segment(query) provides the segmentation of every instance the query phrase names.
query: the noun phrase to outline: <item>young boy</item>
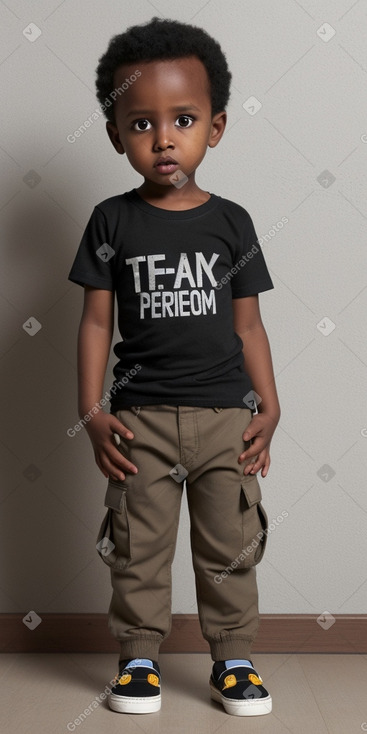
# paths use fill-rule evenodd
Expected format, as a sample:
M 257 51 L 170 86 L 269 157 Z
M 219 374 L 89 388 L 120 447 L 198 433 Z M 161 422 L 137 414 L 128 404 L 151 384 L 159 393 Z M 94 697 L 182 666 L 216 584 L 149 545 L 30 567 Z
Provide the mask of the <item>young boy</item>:
M 270 713 L 271 699 L 249 656 L 259 626 L 256 566 L 263 556 L 268 529 L 256 472 L 266 476 L 270 465 L 269 445 L 280 416 L 269 345 L 259 310 L 258 293 L 274 288 L 249 213 L 238 204 L 199 188 L 194 177 L 208 147 L 216 147 L 224 133 L 231 75 L 219 44 L 200 28 L 154 17 L 148 25 L 136 26 L 113 38 L 97 69 L 98 98 L 108 119 L 106 127 L 113 146 L 144 179 L 140 187 L 108 199 L 95 206 L 68 278 L 86 289 L 78 342 L 79 414 L 84 416 L 98 466 L 109 481 L 105 500 L 107 511 L 97 539 L 98 554 L 110 568 L 113 593 L 109 610 L 109 629 L 120 644 L 119 671 L 108 699 L 111 710 L 129 713 L 148 713 L 160 710 L 160 669 L 157 661 L 160 644 L 169 634 L 171 623 L 171 565 L 174 556 L 184 478 L 191 521 L 191 545 L 201 632 L 209 644 L 213 662 L 209 694 L 231 714 L 244 716 Z M 115 293 L 117 298 L 119 329 L 122 339 L 113 349 L 119 361 L 114 369 L 110 415 L 104 411 L 103 385 L 113 332 Z

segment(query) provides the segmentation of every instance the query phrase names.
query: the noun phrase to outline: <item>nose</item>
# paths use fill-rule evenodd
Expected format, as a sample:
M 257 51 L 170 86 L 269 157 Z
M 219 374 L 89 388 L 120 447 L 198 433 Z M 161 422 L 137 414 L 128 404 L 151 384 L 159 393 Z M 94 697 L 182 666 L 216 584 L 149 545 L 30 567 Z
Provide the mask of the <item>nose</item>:
M 169 148 L 174 149 L 174 143 L 170 134 L 167 124 L 163 123 L 156 127 L 156 132 L 154 146 L 154 150 L 163 150 Z

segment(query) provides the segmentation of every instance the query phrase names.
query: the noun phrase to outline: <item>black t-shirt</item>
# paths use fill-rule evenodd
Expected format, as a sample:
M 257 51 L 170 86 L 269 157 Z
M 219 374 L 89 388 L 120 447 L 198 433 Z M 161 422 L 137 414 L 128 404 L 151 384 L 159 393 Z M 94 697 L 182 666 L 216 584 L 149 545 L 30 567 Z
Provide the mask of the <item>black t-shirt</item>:
M 115 381 L 110 391 L 112 412 L 133 405 L 165 404 L 210 407 L 249 407 L 244 400 L 253 387 L 244 367 L 243 342 L 234 331 L 232 300 L 256 294 L 274 287 L 263 256 L 250 215 L 238 204 L 214 194 L 203 204 L 189 210 L 173 211 L 162 209 L 145 202 L 133 188 L 130 192 L 106 199 L 95 207 L 84 233 L 69 276 L 72 282 L 116 292 L 118 307 L 118 324 L 122 340 L 113 348 L 118 360 L 114 370 Z

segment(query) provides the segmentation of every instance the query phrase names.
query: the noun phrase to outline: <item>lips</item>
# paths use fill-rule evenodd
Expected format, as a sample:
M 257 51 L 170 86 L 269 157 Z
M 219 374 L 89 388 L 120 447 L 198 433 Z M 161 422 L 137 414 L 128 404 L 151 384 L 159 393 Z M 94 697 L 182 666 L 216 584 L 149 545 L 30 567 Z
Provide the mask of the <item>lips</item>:
M 155 164 L 156 167 L 161 165 L 170 164 L 176 164 L 177 166 L 177 162 L 172 158 L 168 156 L 169 157 L 160 157 Z
M 155 164 L 155 167 L 158 172 L 162 174 L 169 174 L 174 173 L 177 169 L 179 164 L 175 160 L 170 157 L 160 157 Z

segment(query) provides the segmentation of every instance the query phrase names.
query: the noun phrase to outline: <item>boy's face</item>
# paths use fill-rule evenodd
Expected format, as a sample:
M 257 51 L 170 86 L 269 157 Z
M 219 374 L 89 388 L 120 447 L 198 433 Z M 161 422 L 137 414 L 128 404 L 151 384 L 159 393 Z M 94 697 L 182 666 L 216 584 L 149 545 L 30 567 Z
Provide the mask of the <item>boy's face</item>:
M 205 155 L 207 147 L 215 147 L 221 138 L 226 125 L 226 112 L 220 112 L 212 118 L 209 82 L 205 67 L 196 56 L 171 60 L 144 62 L 120 67 L 115 73 L 114 82 L 115 88 L 120 87 L 138 67 L 142 74 L 114 102 L 115 125 L 109 122 L 106 126 L 111 141 L 118 153 L 125 153 L 132 167 L 143 176 L 152 191 L 161 192 L 163 187 L 173 187 L 170 178 L 175 170 L 181 170 L 193 184 L 196 170 Z M 173 159 L 176 163 L 170 166 L 157 166 L 157 162 L 161 157 Z

